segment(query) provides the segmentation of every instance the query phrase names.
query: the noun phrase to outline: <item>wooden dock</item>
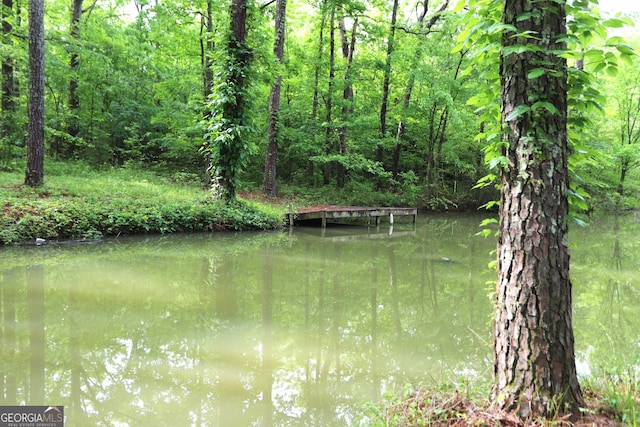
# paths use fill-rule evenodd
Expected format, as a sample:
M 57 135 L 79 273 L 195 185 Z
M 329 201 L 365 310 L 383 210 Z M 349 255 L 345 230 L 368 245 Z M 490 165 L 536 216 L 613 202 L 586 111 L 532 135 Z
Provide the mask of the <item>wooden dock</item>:
M 412 216 L 414 225 L 416 223 L 417 215 L 417 208 L 381 207 L 334 206 L 316 206 L 300 209 L 296 212 L 289 213 L 289 222 L 291 226 L 296 222 L 320 219 L 322 227 L 325 228 L 327 224 L 327 220 L 354 219 L 361 218 L 374 219 L 377 227 L 380 223 L 381 217 L 388 217 L 391 225 L 394 221 L 394 217 L 407 216 Z

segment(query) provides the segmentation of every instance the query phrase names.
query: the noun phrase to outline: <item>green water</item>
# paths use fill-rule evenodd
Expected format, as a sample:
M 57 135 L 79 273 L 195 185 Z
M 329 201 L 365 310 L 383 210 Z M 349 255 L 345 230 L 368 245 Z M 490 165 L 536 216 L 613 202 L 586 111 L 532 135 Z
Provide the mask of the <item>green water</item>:
M 465 215 L 421 215 L 415 228 L 404 220 L 394 226 L 366 227 L 303 228 L 268 233 L 208 234 L 123 238 L 96 243 L 0 248 L 0 299 L 1 305 L 0 404 L 65 405 L 66 426 L 216 426 L 351 425 L 362 419 L 367 402 L 376 402 L 410 382 L 432 384 L 491 377 L 491 308 L 493 240 L 474 236 L 482 217 Z M 640 223 L 630 219 L 593 221 L 591 228 L 571 231 L 576 341 L 580 370 L 584 375 L 638 368 L 640 351 Z

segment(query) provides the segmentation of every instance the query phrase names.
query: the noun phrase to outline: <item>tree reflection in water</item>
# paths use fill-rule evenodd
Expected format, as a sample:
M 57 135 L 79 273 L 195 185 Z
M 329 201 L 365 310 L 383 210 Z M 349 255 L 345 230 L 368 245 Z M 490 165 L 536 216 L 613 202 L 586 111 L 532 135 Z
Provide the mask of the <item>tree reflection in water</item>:
M 62 404 L 67 406 L 67 425 L 191 425 L 198 426 L 253 425 L 347 425 L 362 416 L 364 402 L 379 401 L 387 392 L 402 389 L 406 383 L 430 383 L 491 378 L 490 335 L 491 300 L 488 294 L 496 274 L 488 268 L 496 242 L 475 236 L 480 217 L 448 215 L 420 217 L 417 228 L 397 222 L 391 235 L 386 228 L 337 227 L 324 230 L 298 228 L 290 232 L 195 235 L 129 238 L 89 245 L 3 248 L 0 282 L 3 404 Z M 571 230 L 576 332 L 580 360 L 592 369 L 637 366 L 640 294 L 638 252 L 640 224 L 622 218 L 617 228 L 613 222 L 595 222 L 587 229 Z

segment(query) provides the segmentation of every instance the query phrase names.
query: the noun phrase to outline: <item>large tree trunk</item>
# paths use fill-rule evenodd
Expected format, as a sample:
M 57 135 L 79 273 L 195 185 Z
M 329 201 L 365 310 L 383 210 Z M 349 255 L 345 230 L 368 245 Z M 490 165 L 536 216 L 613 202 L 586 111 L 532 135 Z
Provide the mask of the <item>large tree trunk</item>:
M 565 4 L 555 1 L 505 0 L 502 20 L 506 25 L 515 27 L 518 34 L 533 33 L 536 37 L 516 37 L 513 31 L 505 31 L 502 40 L 503 46 L 528 46 L 524 53 L 503 53 L 501 67 L 501 110 L 508 144 L 504 153 L 509 164 L 502 176 L 498 253 L 498 276 L 494 333 L 494 382 L 492 398 L 495 405 L 505 410 L 516 411 L 522 417 L 546 417 L 559 414 L 576 414 L 584 403 L 576 374 L 572 320 L 572 301 L 567 240 L 568 189 L 567 102 L 567 61 L 553 53 L 564 51 L 565 46 L 561 39 L 565 33 Z M 542 65 L 549 71 L 537 78 L 528 79 L 529 73 Z M 525 110 L 535 101 L 548 102 L 554 107 Z M 534 43 L 540 51 L 533 52 Z
M 32 187 L 41 186 L 44 181 L 43 165 L 44 161 L 44 128 L 45 96 L 44 31 L 44 0 L 29 0 L 28 5 L 29 35 L 29 78 L 28 125 L 27 162 L 25 176 L 25 184 Z
M 246 79 L 249 69 L 251 54 L 246 42 L 247 9 L 248 5 L 247 0 L 232 0 L 230 7 L 230 25 L 226 48 L 227 52 L 226 65 L 226 82 L 229 92 L 221 103 L 223 119 L 222 127 L 219 131 L 228 135 L 220 144 L 217 157 L 216 175 L 223 198 L 228 202 L 235 201 L 237 193 L 238 177 L 241 171 L 244 148 L 241 138 L 246 138 L 239 129 L 245 125 L 247 104 L 246 89 Z
M 267 137 L 267 144 L 264 175 L 263 180 L 263 194 L 275 197 L 277 193 L 276 179 L 277 175 L 277 156 L 279 133 L 279 119 L 282 77 L 280 69 L 276 77 L 276 81 L 272 84 L 270 92 Z M 283 64 L 284 43 L 286 23 L 286 0 L 277 0 L 276 7 L 274 54 L 279 64 Z

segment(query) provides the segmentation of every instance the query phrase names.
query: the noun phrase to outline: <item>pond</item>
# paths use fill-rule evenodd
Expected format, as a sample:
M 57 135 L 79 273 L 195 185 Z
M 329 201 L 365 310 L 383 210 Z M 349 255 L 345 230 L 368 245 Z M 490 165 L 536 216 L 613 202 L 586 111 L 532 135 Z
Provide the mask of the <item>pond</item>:
M 491 330 L 494 240 L 476 236 L 482 215 L 420 215 L 416 225 L 398 220 L 394 227 L 336 226 L 325 229 L 299 227 L 278 232 L 197 234 L 121 238 L 92 243 L 0 248 L 1 405 L 64 405 L 67 426 L 223 426 L 352 425 L 362 421 L 367 402 L 379 402 L 387 393 L 401 390 L 408 383 L 434 384 L 492 378 Z M 581 376 L 639 368 L 640 362 L 640 224 L 634 217 L 593 219 L 589 228 L 573 227 L 570 234 L 577 356 Z

